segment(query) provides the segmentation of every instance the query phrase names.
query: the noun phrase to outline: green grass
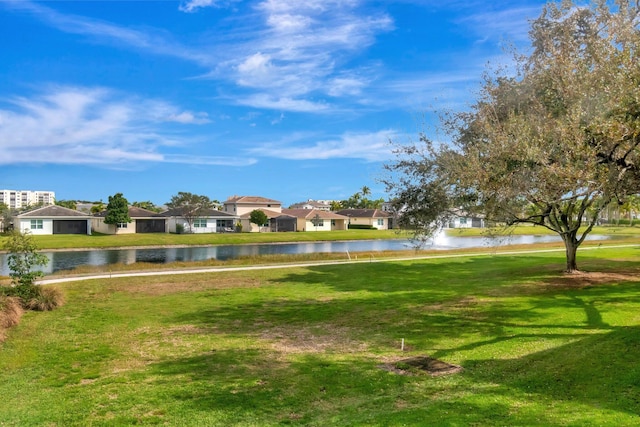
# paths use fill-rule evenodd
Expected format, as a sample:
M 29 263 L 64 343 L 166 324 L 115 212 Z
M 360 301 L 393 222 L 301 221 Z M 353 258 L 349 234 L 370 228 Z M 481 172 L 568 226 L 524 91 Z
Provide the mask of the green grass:
M 407 234 L 398 232 L 394 230 L 347 230 L 345 231 L 329 231 L 289 233 L 217 233 L 195 234 L 179 234 L 159 233 L 137 234 L 107 235 L 103 234 L 83 235 L 34 235 L 33 238 L 40 249 L 98 248 L 134 247 L 141 246 L 194 245 L 215 245 L 260 243 L 349 240 L 406 238 Z M 7 237 L 0 235 L 0 249 Z
M 563 253 L 463 257 L 447 259 L 353 264 L 244 272 L 86 281 L 62 285 L 68 303 L 54 312 L 27 313 L 0 347 L 0 425 L 101 426 L 135 425 L 252 426 L 300 425 L 311 426 L 524 426 L 537 425 L 610 426 L 637 425 L 640 420 L 640 288 L 640 252 L 636 247 L 583 251 L 578 255 L 581 268 L 604 274 L 563 276 Z M 399 375 L 380 368 L 381 364 L 425 354 L 464 367 L 464 372 L 447 376 Z M 404 337 L 406 352 L 399 351 Z

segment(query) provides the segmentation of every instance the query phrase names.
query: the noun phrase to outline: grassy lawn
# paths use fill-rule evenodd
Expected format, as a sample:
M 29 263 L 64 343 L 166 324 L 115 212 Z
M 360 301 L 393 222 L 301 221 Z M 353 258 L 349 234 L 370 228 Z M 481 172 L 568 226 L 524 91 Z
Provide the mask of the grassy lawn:
M 320 426 L 448 426 L 527 425 L 624 426 L 640 424 L 640 252 L 636 247 L 580 251 L 579 266 L 592 273 L 565 276 L 558 272 L 564 267 L 563 253 L 466 257 L 412 261 L 331 265 L 303 268 L 86 281 L 60 285 L 68 304 L 53 312 L 27 314 L 0 347 L 0 426 L 46 425 L 53 426 L 181 425 L 260 426 L 291 425 Z M 426 355 L 464 368 L 460 373 L 435 377 L 407 366 L 403 359 Z

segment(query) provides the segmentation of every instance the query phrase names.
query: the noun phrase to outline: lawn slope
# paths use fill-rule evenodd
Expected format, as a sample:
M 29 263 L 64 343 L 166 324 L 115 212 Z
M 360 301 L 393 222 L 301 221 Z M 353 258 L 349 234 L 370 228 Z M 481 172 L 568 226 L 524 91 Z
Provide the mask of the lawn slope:
M 0 349 L 0 425 L 189 425 L 252 426 L 299 425 L 333 426 L 456 425 L 632 425 L 640 422 L 640 279 L 640 254 L 637 247 L 583 251 L 578 264 L 589 273 L 562 275 L 563 253 L 464 257 L 447 259 L 348 264 L 242 272 L 96 280 L 58 285 L 66 294 L 67 304 L 54 312 L 27 313 Z M 404 359 L 425 355 L 463 368 L 460 373 L 436 376 L 405 366 Z

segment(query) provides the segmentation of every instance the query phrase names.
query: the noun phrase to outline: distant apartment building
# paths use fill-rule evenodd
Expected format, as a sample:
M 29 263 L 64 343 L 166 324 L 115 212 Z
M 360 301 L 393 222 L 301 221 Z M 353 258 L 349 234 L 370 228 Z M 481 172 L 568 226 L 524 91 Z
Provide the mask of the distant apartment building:
M 290 206 L 289 209 L 298 209 L 315 210 L 313 209 L 324 211 L 331 211 L 331 201 L 323 201 L 317 200 L 309 199 L 304 202 L 296 203 Z
M 49 191 L 39 191 L 17 190 L 0 190 L 0 203 L 6 204 L 9 208 L 16 209 L 21 209 L 29 206 L 44 205 L 51 205 L 55 204 L 55 192 Z

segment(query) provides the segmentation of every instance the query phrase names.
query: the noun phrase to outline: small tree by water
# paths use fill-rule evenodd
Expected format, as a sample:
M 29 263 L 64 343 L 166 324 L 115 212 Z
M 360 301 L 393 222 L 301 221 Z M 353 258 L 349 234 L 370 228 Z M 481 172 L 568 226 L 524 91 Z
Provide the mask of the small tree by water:
M 4 249 L 8 251 L 7 262 L 13 286 L 17 287 L 22 286 L 33 286 L 38 277 L 43 276 L 43 272 L 35 268 L 48 265 L 48 258 L 44 255 L 38 252 L 37 246 L 28 232 L 21 232 L 18 230 L 14 230 L 9 233 L 9 237 L 4 244 Z
M 27 232 L 21 232 L 13 229 L 4 245 L 4 249 L 8 251 L 7 262 L 10 272 L 12 287 L 4 289 L 3 294 L 19 298 L 22 308 L 40 311 L 52 310 L 64 303 L 64 296 L 57 288 L 42 288 L 34 283 L 44 273 L 36 268 L 48 265 L 48 258 L 40 253 L 31 235 Z

